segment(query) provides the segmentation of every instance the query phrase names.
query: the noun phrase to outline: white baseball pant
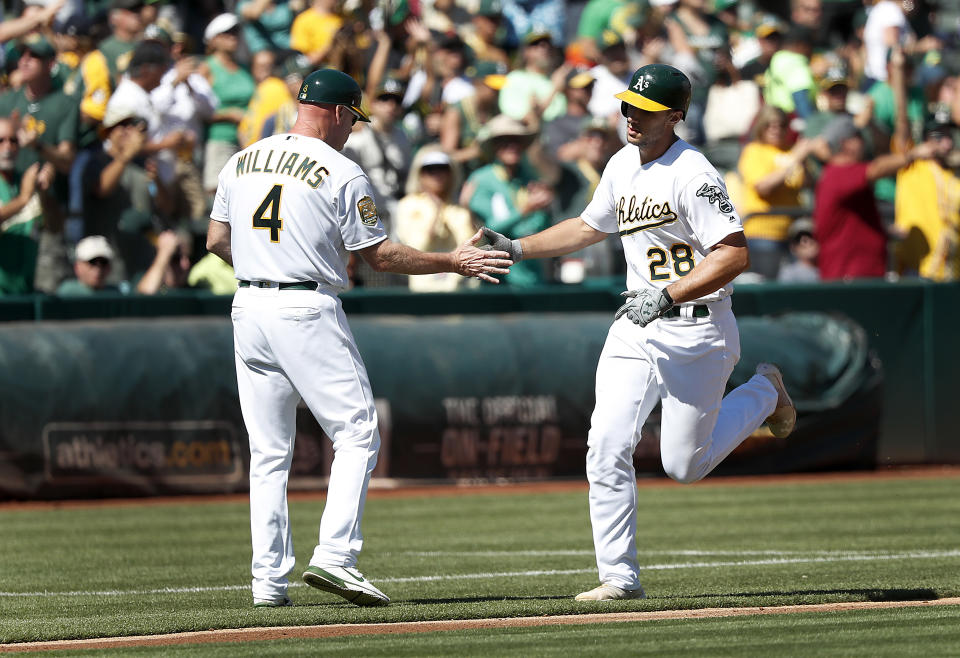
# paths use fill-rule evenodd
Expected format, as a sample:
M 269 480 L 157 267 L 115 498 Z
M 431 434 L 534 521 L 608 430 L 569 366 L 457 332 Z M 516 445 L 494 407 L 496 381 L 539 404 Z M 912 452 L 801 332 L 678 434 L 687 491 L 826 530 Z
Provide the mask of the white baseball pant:
M 765 377 L 756 375 L 723 398 L 726 383 L 740 355 L 739 334 L 729 298 L 709 304 L 710 315 L 704 318 L 684 317 L 657 319 L 642 329 L 623 316 L 612 325 L 599 360 L 596 378 L 596 404 L 588 437 L 587 469 L 591 522 L 600 581 L 628 590 L 640 587 L 636 543 L 637 484 L 632 458 L 644 423 L 659 399 L 662 403 L 661 434 L 661 461 L 668 476 L 683 483 L 695 482 L 708 474 L 776 409 L 777 391 Z
M 333 444 L 334 454 L 325 507 L 321 518 L 318 543 L 309 562 L 317 566 L 354 566 L 362 545 L 361 521 L 370 476 L 376 464 L 380 440 L 374 401 L 367 375 L 338 297 L 332 292 L 249 287 L 237 289 L 232 312 L 239 397 L 250 445 L 250 492 L 253 592 L 254 599 L 278 599 L 287 593 L 288 577 L 295 564 L 286 493 L 295 440 L 296 408 L 301 397 Z

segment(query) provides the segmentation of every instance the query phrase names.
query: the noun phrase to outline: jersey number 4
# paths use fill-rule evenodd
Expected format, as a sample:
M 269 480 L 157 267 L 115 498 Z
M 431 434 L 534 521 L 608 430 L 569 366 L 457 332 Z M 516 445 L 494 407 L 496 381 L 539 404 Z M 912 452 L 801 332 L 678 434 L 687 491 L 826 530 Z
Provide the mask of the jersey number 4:
M 657 247 L 651 247 L 647 252 L 651 281 L 671 279 L 672 275 L 670 271 L 672 259 L 672 269 L 678 277 L 682 277 L 689 273 L 694 267 L 693 252 L 689 245 L 682 243 L 671 245 L 669 257 L 664 249 Z M 668 271 L 660 271 L 664 268 Z
M 280 217 L 280 204 L 282 189 L 282 185 L 276 184 L 271 189 L 253 215 L 253 227 L 259 229 L 270 229 L 270 241 L 274 243 L 279 243 L 279 233 L 282 229 L 283 220 Z M 265 214 L 269 211 L 269 217 Z

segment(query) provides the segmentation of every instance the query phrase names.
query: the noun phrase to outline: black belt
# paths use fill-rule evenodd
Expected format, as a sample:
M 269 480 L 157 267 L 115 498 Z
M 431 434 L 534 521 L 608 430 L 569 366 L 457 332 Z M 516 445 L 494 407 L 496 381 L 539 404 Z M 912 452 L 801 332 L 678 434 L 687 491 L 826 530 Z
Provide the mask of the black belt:
M 281 282 L 276 285 L 281 290 L 318 290 L 319 284 L 314 281 L 307 281 L 305 282 Z M 264 281 L 252 281 L 240 280 L 238 286 L 243 287 L 270 288 L 273 287 L 273 283 Z
M 699 304 L 693 306 L 692 316 L 698 318 L 708 317 L 710 313 L 707 305 Z M 681 306 L 673 306 L 660 317 L 669 318 L 681 317 Z

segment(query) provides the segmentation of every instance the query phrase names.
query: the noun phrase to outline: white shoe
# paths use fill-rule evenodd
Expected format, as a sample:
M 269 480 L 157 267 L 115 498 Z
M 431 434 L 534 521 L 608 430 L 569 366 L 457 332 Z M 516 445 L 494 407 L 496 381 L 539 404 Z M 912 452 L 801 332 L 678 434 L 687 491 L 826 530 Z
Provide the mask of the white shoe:
M 293 606 L 292 601 L 286 595 L 279 599 L 254 599 L 254 607 L 261 608 L 288 607 Z
M 796 421 L 796 409 L 785 387 L 781 373 L 778 367 L 770 363 L 759 363 L 756 369 L 756 374 L 766 377 L 777 391 L 778 397 L 776 409 L 765 421 L 774 437 L 785 438 L 793 431 Z
M 616 600 L 639 599 L 645 599 L 646 595 L 642 587 L 632 590 L 627 590 L 608 584 L 603 584 L 591 590 L 578 594 L 574 599 L 578 601 L 599 601 Z
M 367 581 L 359 571 L 351 567 L 329 567 L 323 568 L 309 565 L 301 577 L 305 583 L 313 587 L 339 596 L 359 606 L 376 606 L 387 605 L 390 601 L 389 597 Z

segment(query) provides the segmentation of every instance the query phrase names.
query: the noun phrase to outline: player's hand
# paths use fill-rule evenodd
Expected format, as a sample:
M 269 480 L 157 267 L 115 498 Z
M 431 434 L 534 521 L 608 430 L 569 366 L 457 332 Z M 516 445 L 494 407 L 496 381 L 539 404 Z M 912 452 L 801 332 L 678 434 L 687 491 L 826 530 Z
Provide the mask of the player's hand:
M 479 231 L 452 253 L 457 273 L 466 277 L 474 277 L 495 284 L 500 282 L 492 274 L 509 274 L 509 268 L 513 263 L 508 252 L 494 249 L 481 249 L 476 246 L 483 236 L 482 230 Z
M 673 305 L 661 291 L 650 289 L 640 289 L 621 293 L 628 301 L 618 309 L 615 315 L 615 321 L 625 314 L 634 324 L 644 327 L 654 320 L 663 316 Z
M 519 240 L 513 240 L 487 227 L 481 228 L 482 236 L 488 240 L 489 244 L 489 249 L 504 251 L 513 263 L 519 262 L 523 257 L 522 247 Z

